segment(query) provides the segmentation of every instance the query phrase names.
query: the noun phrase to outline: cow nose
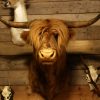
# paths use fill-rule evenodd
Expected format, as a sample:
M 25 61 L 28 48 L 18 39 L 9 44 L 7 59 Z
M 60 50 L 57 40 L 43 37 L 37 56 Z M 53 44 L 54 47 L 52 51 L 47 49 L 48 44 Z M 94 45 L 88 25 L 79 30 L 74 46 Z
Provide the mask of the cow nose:
M 39 51 L 39 57 L 42 59 L 54 59 L 56 56 L 56 51 L 52 49 L 43 49 Z

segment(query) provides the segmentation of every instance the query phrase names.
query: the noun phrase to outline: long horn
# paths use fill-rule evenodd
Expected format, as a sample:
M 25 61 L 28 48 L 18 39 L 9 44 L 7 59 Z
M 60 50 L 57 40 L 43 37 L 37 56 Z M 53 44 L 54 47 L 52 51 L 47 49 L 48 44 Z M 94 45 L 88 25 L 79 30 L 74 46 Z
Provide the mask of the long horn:
M 18 22 L 8 21 L 6 20 L 1 17 L 0 16 L 0 21 L 8 26 L 16 28 L 29 28 L 29 26 L 31 22 Z
M 65 25 L 66 23 L 68 27 L 71 28 L 77 28 L 86 27 L 93 24 L 100 19 L 100 15 L 99 13 L 96 17 L 88 21 L 79 21 L 69 22 L 65 22 Z

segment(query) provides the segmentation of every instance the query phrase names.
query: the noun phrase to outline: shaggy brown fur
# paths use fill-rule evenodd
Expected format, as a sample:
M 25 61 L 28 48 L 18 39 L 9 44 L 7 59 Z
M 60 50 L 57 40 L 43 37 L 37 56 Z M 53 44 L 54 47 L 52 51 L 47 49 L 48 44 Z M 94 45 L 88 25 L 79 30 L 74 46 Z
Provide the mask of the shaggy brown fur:
M 37 20 L 32 23 L 31 22 L 30 28 L 30 32 L 25 34 L 25 33 L 21 36 L 25 39 L 30 43 L 32 44 L 33 48 L 33 59 L 32 64 L 30 68 L 29 74 L 30 84 L 33 92 L 36 92 L 40 94 L 47 100 L 53 100 L 53 99 L 57 94 L 61 92 L 62 89 L 67 78 L 67 74 L 66 57 L 66 46 L 68 42 L 70 36 L 69 33 L 67 26 L 61 21 L 59 20 L 49 19 L 47 20 Z M 42 64 L 44 63 L 40 61 L 38 55 L 39 50 L 43 49 L 45 48 L 51 48 L 56 50 L 56 57 L 52 63 L 53 64 Z M 47 59 L 46 61 L 48 61 Z
M 29 35 L 27 31 L 27 34 L 24 34 L 23 32 L 22 37 L 23 39 L 29 42 L 34 45 L 35 48 L 39 48 L 41 44 L 40 37 L 41 37 L 41 33 L 43 33 L 44 34 L 46 30 L 47 30 L 49 34 L 48 38 L 53 32 L 53 35 L 58 35 L 58 46 L 56 47 L 60 47 L 61 44 L 65 46 L 66 46 L 67 43 L 69 39 L 71 34 L 69 34 L 69 30 L 65 24 L 60 20 L 56 19 L 49 19 L 45 20 L 40 19 L 33 21 L 30 26 L 30 30 Z M 26 39 L 27 36 L 27 40 Z

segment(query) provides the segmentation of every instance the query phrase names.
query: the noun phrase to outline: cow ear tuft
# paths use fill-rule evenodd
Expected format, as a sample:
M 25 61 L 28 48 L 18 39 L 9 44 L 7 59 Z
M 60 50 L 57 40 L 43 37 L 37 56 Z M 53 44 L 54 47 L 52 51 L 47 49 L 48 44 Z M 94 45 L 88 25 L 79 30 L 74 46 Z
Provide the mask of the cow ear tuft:
M 29 32 L 30 31 L 24 31 L 21 35 L 21 37 L 24 41 L 29 42 L 28 38 Z

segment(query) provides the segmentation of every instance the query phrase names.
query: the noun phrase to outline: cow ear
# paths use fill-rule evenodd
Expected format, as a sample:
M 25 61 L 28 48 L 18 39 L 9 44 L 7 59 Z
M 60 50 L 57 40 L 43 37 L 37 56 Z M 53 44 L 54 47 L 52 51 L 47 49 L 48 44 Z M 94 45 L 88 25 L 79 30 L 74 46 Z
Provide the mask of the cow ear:
M 29 42 L 28 38 L 29 34 L 29 31 L 24 31 L 21 35 L 21 37 L 24 41 Z

